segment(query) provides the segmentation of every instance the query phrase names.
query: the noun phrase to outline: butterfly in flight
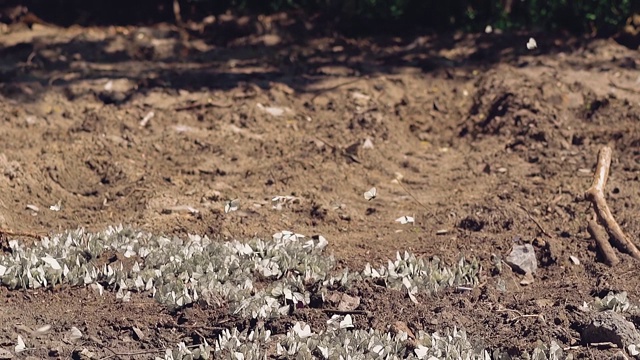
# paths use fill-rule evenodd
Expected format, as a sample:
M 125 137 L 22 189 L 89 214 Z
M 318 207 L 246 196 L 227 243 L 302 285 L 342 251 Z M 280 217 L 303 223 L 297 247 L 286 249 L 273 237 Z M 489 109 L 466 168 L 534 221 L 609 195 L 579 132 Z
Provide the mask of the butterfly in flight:
M 224 211 L 225 213 L 229 213 L 238 210 L 240 203 L 239 199 L 233 199 L 235 200 L 228 201 L 225 206 Z
M 364 194 L 364 198 L 369 201 L 370 201 L 376 198 L 377 194 L 377 189 L 374 187 L 372 187 L 372 188 L 365 192 Z

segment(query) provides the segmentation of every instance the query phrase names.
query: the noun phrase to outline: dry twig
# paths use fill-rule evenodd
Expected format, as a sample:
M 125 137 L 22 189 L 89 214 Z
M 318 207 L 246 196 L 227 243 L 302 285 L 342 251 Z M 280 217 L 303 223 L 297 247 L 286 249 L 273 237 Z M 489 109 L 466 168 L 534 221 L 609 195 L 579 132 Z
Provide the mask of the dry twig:
M 359 315 L 368 315 L 368 312 L 364 310 L 348 310 L 328 309 L 322 309 L 323 312 L 331 314 L 340 315 L 346 315 L 350 314 Z
M 429 208 L 428 208 L 413 195 L 404 185 L 401 178 L 396 178 L 398 184 L 414 201 L 421 206 L 428 212 L 430 211 Z
M 636 89 L 628 87 L 621 86 L 617 84 L 612 80 L 611 79 L 609 85 L 615 88 L 630 92 L 638 94 L 640 91 L 639 91 Z
M 178 111 L 197 110 L 205 108 L 213 107 L 220 108 L 228 108 L 232 106 L 232 103 L 227 103 L 214 100 L 210 99 L 205 100 L 207 101 L 201 102 L 195 102 L 191 104 L 174 108 L 174 111 Z
M 640 251 L 632 241 L 626 236 L 613 216 L 605 200 L 604 191 L 610 168 L 612 153 L 612 148 L 605 146 L 599 150 L 597 164 L 593 182 L 591 186 L 585 193 L 585 198 L 592 203 L 595 212 L 599 223 L 604 227 L 611 237 L 611 240 L 618 249 L 630 255 L 636 259 L 640 260 Z M 603 253 L 603 256 L 608 256 Z
M 337 85 L 331 86 L 330 87 L 318 90 L 316 94 L 311 98 L 310 102 L 313 102 L 316 98 L 324 93 L 335 90 L 341 87 L 353 84 L 362 80 L 370 78 L 366 76 L 344 82 Z
M 180 5 L 178 0 L 174 0 L 173 3 L 173 11 L 175 20 L 177 25 L 181 27 L 184 25 L 181 15 L 181 10 Z
M 118 357 L 130 357 L 140 355 L 146 355 L 156 353 L 161 353 L 167 350 L 158 348 L 151 349 L 138 351 L 122 352 L 117 352 L 107 347 L 103 347 L 107 350 L 113 354 L 111 355 L 105 356 L 100 358 L 100 360 L 106 360 Z
M 101 360 L 105 360 L 114 358 L 119 357 L 126 357 L 131 358 L 129 357 L 140 355 L 144 355 L 156 353 L 162 353 L 166 351 L 166 349 L 158 348 L 154 348 L 143 350 L 137 351 L 121 352 L 117 352 L 108 347 L 103 348 L 107 350 L 113 354 L 111 355 L 105 356 L 99 359 Z M 187 345 L 186 348 L 189 349 L 193 349 L 198 348 L 202 344 L 194 344 L 192 345 Z
M 523 314 L 519 311 L 514 309 L 509 309 L 503 308 L 501 309 L 497 309 L 496 312 L 510 312 L 516 314 L 517 316 L 513 318 L 509 318 L 508 321 L 511 322 L 515 322 L 522 318 L 529 318 L 536 317 L 544 321 L 544 317 L 540 314 Z
M 520 204 L 517 205 L 526 213 L 530 220 L 532 220 L 534 223 L 542 233 L 543 234 L 550 238 L 553 238 L 544 228 L 538 220 L 522 205 Z
M 44 237 L 42 235 L 32 232 L 16 232 L 6 229 L 0 229 L 0 236 L 7 236 L 22 237 L 26 237 L 31 238 L 36 240 L 40 240 Z
M 321 142 L 326 145 L 330 147 L 334 151 L 356 163 L 361 164 L 360 160 L 353 154 L 348 153 L 345 149 L 334 145 L 323 139 L 318 136 L 312 136 L 315 140 Z

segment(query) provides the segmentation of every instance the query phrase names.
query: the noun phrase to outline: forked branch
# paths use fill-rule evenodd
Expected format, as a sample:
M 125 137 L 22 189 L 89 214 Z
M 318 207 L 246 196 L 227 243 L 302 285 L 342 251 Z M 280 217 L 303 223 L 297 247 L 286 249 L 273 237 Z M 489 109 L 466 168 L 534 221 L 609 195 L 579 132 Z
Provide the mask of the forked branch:
M 585 193 L 585 198 L 592 203 L 599 224 L 603 226 L 609 235 L 614 246 L 636 259 L 640 260 L 640 252 L 636 246 L 624 233 L 612 214 L 605 200 L 604 190 L 608 177 L 611 163 L 612 151 L 611 147 L 605 146 L 600 149 L 595 173 L 592 185 Z M 610 257 L 613 253 L 606 245 L 603 247 L 602 235 L 597 234 L 598 228 L 594 224 L 590 224 L 590 231 L 598 244 L 598 248 L 608 264 L 613 265 L 617 264 L 617 257 Z

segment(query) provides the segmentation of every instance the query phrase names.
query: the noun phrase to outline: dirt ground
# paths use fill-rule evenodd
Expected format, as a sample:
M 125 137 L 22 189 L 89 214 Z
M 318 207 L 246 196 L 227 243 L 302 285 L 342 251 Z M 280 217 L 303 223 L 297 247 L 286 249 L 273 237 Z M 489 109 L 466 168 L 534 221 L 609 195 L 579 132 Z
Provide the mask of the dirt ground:
M 401 250 L 454 262 L 462 255 L 479 258 L 484 267 L 482 284 L 470 293 L 449 291 L 421 296 L 418 306 L 400 293 L 365 283 L 350 291 L 366 299 L 361 306 L 373 315 L 356 315 L 355 326 L 385 328 L 399 320 L 414 330 L 438 331 L 458 325 L 484 346 L 518 352 L 555 339 L 578 358 L 606 358 L 618 350 L 580 345 L 578 305 L 611 291 L 627 291 L 634 302 L 640 298 L 638 262 L 623 254 L 619 265 L 611 269 L 599 262 L 586 227 L 592 211 L 582 194 L 591 183 L 599 147 L 610 144 L 615 153 L 606 195 L 615 216 L 632 239 L 640 234 L 640 54 L 611 40 L 587 40 L 536 35 L 538 49 L 527 50 L 528 35 L 444 35 L 397 38 L 296 37 L 297 22 L 280 15 L 254 23 L 229 19 L 185 33 L 167 24 L 152 27 L 64 28 L 35 24 L 32 30 L 19 24 L 3 28 L 0 38 L 0 228 L 18 232 L 53 233 L 82 226 L 95 231 L 120 222 L 154 232 L 179 235 L 192 233 L 222 238 L 266 237 L 282 230 L 324 235 L 341 266 L 359 270 L 366 263 L 383 264 Z M 251 326 L 241 319 L 229 319 L 222 310 L 193 306 L 172 314 L 142 294 L 123 304 L 88 289 L 16 292 L 1 288 L 0 293 L 0 346 L 11 349 L 18 335 L 45 323 L 62 330 L 76 325 L 89 339 L 84 345 L 101 356 L 132 358 L 132 353 L 215 337 L 220 327 Z M 505 258 L 514 243 L 533 242 L 540 264 L 533 285 L 520 286 L 520 274 L 493 274 L 492 253 Z M 76 347 L 53 335 L 41 337 L 39 348 L 28 353 L 35 358 L 69 357 Z M 297 318 L 322 327 L 329 315 L 311 308 L 268 325 L 281 334 Z M 280 195 L 293 195 L 299 200 L 279 211 L 272 208 L 271 198 Z M 225 202 L 238 198 L 241 210 L 225 214 Z M 379 192 L 375 201 L 366 201 L 362 194 L 374 185 Z M 415 225 L 401 225 L 393 220 L 404 215 L 415 216 Z M 495 290 L 499 278 L 506 280 L 507 292 Z M 136 338 L 133 326 L 148 336 Z M 61 211 L 50 211 L 50 206 L 60 203 Z M 571 255 L 581 260 L 577 265 L 568 260 Z M 394 180 L 401 175 L 404 188 Z

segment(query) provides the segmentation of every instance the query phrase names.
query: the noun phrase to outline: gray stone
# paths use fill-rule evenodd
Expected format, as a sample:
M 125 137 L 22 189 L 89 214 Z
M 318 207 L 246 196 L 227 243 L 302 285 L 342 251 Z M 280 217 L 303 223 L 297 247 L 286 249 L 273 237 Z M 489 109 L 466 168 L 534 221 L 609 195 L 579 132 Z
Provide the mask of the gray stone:
M 522 245 L 515 245 L 510 253 L 506 259 L 507 264 L 513 267 L 517 270 L 526 274 L 533 274 L 537 269 L 537 261 L 535 252 L 533 246 L 530 244 L 526 244 Z
M 0 348 L 0 360 L 11 359 L 13 358 L 13 354 L 9 351 L 3 348 Z
M 581 334 L 581 341 L 586 344 L 610 342 L 623 349 L 632 344 L 640 344 L 640 335 L 633 324 L 625 319 L 622 315 L 613 311 L 607 310 L 608 311 L 599 312 L 594 315 L 589 325 L 584 328 Z

